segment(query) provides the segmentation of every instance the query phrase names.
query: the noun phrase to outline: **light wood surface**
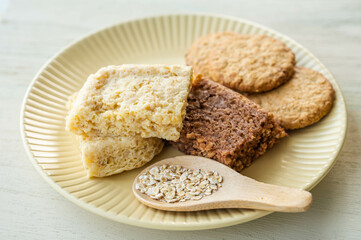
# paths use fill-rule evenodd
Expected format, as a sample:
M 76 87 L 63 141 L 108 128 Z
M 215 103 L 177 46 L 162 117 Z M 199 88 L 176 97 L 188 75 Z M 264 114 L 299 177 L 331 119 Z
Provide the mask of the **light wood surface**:
M 244 208 L 283 212 L 301 212 L 305 211 L 310 207 L 312 200 L 312 196 L 309 192 L 297 189 L 262 183 L 245 176 L 218 162 L 207 158 L 187 155 L 164 159 L 144 169 L 135 179 L 133 186 L 133 193 L 139 201 L 146 205 L 157 209 L 171 211 L 197 211 L 213 209 L 230 208 Z M 163 165 L 178 165 L 193 170 L 200 169 L 204 171 L 217 169 L 217 173 L 223 178 L 222 187 L 219 188 L 218 191 L 197 201 L 191 201 L 168 203 L 153 199 L 136 189 L 136 184 L 140 182 L 138 178 L 155 166 L 159 167 Z
M 359 0 L 340 1 L 336 0 L 304 1 L 265 0 L 255 1 L 194 1 L 190 0 L 174 1 L 120 1 L 112 0 L 96 1 L 74 0 L 50 1 L 32 0 L 24 1 L 10 0 L 9 8 L 3 15 L 0 24 L 0 127 L 1 131 L 0 192 L 0 239 L 205 239 L 361 239 L 361 129 L 361 43 L 361 4 Z M 19 113 L 23 96 L 29 83 L 41 66 L 56 52 L 66 45 L 88 33 L 118 22 L 135 18 L 157 14 L 181 13 L 182 12 L 206 12 L 224 14 L 244 18 L 266 25 L 296 40 L 316 55 L 333 73 L 344 93 L 348 107 L 349 126 L 347 138 L 342 152 L 334 167 L 321 183 L 312 190 L 313 204 L 307 212 L 297 214 L 277 213 L 243 224 L 225 228 L 204 231 L 178 232 L 152 230 L 129 226 L 108 220 L 83 210 L 65 199 L 48 185 L 34 169 L 24 152 L 19 132 Z

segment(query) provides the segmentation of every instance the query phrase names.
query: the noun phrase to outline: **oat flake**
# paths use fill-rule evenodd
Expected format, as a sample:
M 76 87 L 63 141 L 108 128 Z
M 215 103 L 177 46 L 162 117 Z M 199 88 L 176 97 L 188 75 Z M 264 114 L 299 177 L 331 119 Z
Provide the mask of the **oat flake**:
M 154 199 L 170 203 L 177 202 L 183 202 L 189 200 L 199 200 L 206 196 L 210 195 L 218 190 L 222 185 L 223 178 L 216 172 L 207 170 L 203 171 L 199 169 L 197 170 L 193 170 L 177 165 L 163 165 L 159 167 L 155 166 L 139 177 L 136 185 L 136 189 Z

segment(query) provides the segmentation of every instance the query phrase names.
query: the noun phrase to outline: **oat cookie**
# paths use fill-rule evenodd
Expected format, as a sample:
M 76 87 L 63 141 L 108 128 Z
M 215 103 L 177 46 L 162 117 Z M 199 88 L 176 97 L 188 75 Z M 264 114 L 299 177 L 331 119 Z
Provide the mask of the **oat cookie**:
M 193 66 L 193 71 L 195 75 L 202 74 L 206 78 L 210 78 L 211 76 L 209 65 L 208 61 L 210 52 L 218 46 L 220 42 L 226 41 L 226 40 L 231 37 L 235 35 L 230 32 L 222 32 L 220 33 L 215 33 L 204 36 L 197 39 L 192 44 L 187 54 L 185 59 L 187 65 Z
M 222 32 L 205 36 L 195 41 L 192 45 L 186 57 L 186 62 L 194 67 L 194 74 L 200 74 L 233 89 L 243 92 L 252 93 L 268 91 L 279 86 L 291 78 L 293 72 L 293 68 L 295 64 L 295 58 L 293 52 L 282 42 L 271 37 L 262 35 L 252 35 L 238 34 L 230 32 Z
M 274 115 L 285 129 L 296 129 L 305 127 L 317 122 L 329 112 L 332 106 L 335 96 L 333 88 L 330 82 L 320 73 L 313 70 L 301 67 L 295 67 L 295 73 L 291 80 L 280 87 L 269 92 L 257 94 L 253 94 L 246 96 L 260 105 L 265 109 L 273 113 Z

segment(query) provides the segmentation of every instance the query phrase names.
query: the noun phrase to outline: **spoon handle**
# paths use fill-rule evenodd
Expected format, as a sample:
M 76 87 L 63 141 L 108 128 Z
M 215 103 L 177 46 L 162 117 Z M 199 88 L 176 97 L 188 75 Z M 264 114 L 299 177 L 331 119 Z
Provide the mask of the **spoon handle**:
M 245 208 L 257 209 L 270 211 L 287 212 L 302 212 L 307 210 L 310 206 L 312 202 L 312 197 L 311 193 L 303 190 L 285 187 L 262 183 L 247 177 L 243 177 L 241 181 L 240 187 L 234 193 L 233 199 L 237 199 L 234 202 L 234 207 Z

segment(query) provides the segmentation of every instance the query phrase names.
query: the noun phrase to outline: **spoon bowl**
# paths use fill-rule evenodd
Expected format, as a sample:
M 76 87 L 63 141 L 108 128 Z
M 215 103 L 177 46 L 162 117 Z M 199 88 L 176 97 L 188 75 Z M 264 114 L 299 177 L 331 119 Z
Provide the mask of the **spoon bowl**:
M 310 206 L 312 201 L 312 194 L 303 190 L 280 186 L 262 183 L 242 175 L 239 173 L 217 161 L 202 157 L 185 155 L 162 160 L 144 169 L 136 178 L 133 184 L 133 193 L 138 200 L 147 206 L 162 210 L 173 211 L 194 211 L 227 208 L 243 208 L 265 210 L 269 211 L 290 212 L 302 212 L 307 210 Z M 191 200 L 180 202 L 169 203 L 153 199 L 152 198 L 136 189 L 139 177 L 155 166 L 159 167 L 164 164 L 171 165 L 177 165 L 194 170 L 199 169 L 217 171 L 223 178 L 222 186 L 215 192 L 208 196 L 204 196 L 201 200 Z

